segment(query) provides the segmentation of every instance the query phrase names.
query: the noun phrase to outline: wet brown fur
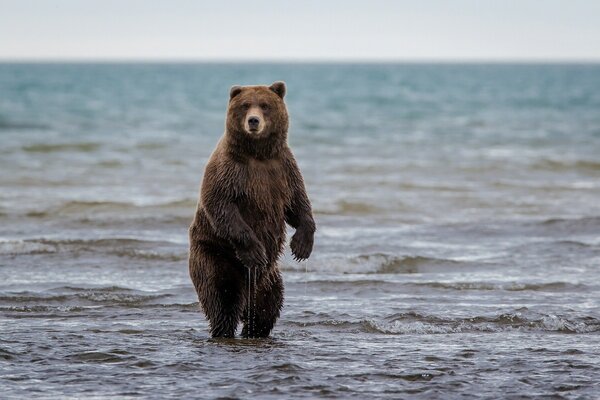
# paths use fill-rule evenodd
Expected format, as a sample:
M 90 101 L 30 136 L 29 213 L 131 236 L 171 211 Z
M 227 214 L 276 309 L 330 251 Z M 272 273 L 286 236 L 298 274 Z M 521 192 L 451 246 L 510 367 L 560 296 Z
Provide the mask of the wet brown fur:
M 312 251 L 315 227 L 310 203 L 305 190 L 304 182 L 293 155 L 287 144 L 288 114 L 284 101 L 285 85 L 282 81 L 269 86 L 231 87 L 225 132 L 206 166 L 197 211 L 189 231 L 190 243 L 189 271 L 203 310 L 209 322 L 212 337 L 233 337 L 239 321 L 244 323 L 243 336 L 264 337 L 268 336 L 280 314 L 283 303 L 283 283 L 276 263 L 284 248 L 286 235 L 286 223 L 296 229 L 290 244 L 292 253 L 297 260 L 307 259 Z M 257 274 L 255 318 L 249 330 L 247 321 L 249 297 L 248 288 L 248 269 Z M 259 113 L 265 124 L 264 130 L 259 133 L 248 132 L 243 128 L 250 111 Z

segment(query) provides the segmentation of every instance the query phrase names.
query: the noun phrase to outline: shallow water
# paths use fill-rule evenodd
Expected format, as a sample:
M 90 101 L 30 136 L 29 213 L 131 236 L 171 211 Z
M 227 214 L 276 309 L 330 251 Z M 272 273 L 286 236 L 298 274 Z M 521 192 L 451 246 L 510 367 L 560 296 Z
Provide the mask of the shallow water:
M 598 398 L 600 373 L 600 67 L 596 65 L 194 65 L 0 64 L 0 383 L 3 398 L 42 397 L 185 398 L 189 397 L 294 398 Z M 312 259 L 297 264 L 287 252 L 281 260 L 287 298 L 281 318 L 269 340 L 211 340 L 187 272 L 187 228 L 194 211 L 203 167 L 222 131 L 228 89 L 231 84 L 267 83 L 286 79 L 292 124 L 289 138 L 305 177 L 319 227 Z

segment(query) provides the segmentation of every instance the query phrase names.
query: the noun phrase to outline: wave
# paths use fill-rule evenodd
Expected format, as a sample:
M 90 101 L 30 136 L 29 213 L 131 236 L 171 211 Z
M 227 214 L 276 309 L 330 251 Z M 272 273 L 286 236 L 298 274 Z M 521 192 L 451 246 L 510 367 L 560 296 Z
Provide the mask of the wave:
M 97 301 L 93 304 L 69 305 L 45 305 L 41 304 L 33 305 L 22 305 L 0 306 L 0 312 L 20 314 L 35 314 L 38 318 L 42 313 L 46 317 L 64 317 L 70 314 L 85 313 L 96 310 L 115 307 L 122 308 L 129 308 L 137 310 L 152 310 L 165 309 L 180 312 L 184 312 L 197 313 L 202 312 L 198 303 L 171 303 L 165 304 L 134 301 L 130 302 L 117 301 L 103 302 Z
M 546 233 L 558 233 L 563 234 L 568 233 L 587 234 L 585 233 L 597 234 L 600 230 L 600 216 L 585 216 L 587 217 L 573 218 L 552 218 L 528 224 L 526 226 L 528 225 L 537 229 L 541 229 Z
M 133 202 L 99 201 L 68 201 L 57 206 L 42 210 L 36 210 L 28 212 L 26 216 L 34 218 L 43 218 L 50 217 L 54 218 L 58 215 L 85 214 L 102 211 L 126 212 L 138 209 L 141 210 L 180 208 L 187 208 L 193 210 L 197 205 L 197 199 L 186 198 L 184 199 L 178 199 L 170 201 L 141 204 Z
M 98 161 L 95 165 L 100 167 L 107 168 L 116 168 L 123 167 L 125 164 L 121 161 L 112 159 L 110 160 L 106 160 Z
M 572 318 L 550 314 L 533 315 L 527 318 L 522 312 L 505 313 L 494 316 L 479 316 L 464 318 L 445 318 L 409 312 L 397 314 L 381 320 L 371 319 L 349 320 L 331 318 L 308 322 L 290 321 L 292 325 L 304 327 L 324 327 L 330 329 L 376 334 L 409 335 L 450 334 L 476 332 L 486 332 L 490 333 L 512 331 L 541 332 L 551 332 L 577 334 L 583 334 L 600 332 L 600 319 L 589 316 Z
M 446 334 L 476 332 L 485 332 L 528 331 L 553 332 L 566 333 L 576 333 L 580 334 L 589 333 L 600 332 L 600 321 L 591 322 L 574 321 L 564 318 L 549 315 L 535 321 L 521 320 L 517 318 L 511 319 L 509 317 L 485 320 L 478 322 L 472 322 L 466 320 L 441 324 L 436 324 L 418 321 L 406 322 L 397 321 L 392 323 L 370 320 L 364 322 L 364 331 L 371 333 L 394 334 Z
M 11 360 L 15 358 L 18 354 L 7 350 L 2 348 L 0 348 L 0 360 Z
M 35 239 L 0 241 L 0 255 L 31 255 L 57 253 L 98 253 L 131 259 L 175 262 L 187 260 L 188 256 L 188 247 L 183 245 L 161 240 L 145 240 L 126 238 L 82 239 L 45 239 Z
M 431 270 L 431 267 L 438 268 L 450 267 L 452 268 L 467 264 L 458 261 L 447 259 L 441 259 L 428 257 L 418 256 L 391 257 L 387 256 L 380 266 L 376 269 L 375 273 L 391 274 L 400 273 L 412 273 L 425 272 L 425 270 Z
M 56 247 L 51 245 L 45 244 L 40 242 L 21 240 L 7 240 L 3 241 L 0 241 L 0 254 L 7 255 L 35 254 L 53 253 L 57 251 Z
M 472 269 L 480 268 L 484 263 L 478 263 L 470 261 L 460 261 L 456 260 L 415 255 L 397 255 L 382 253 L 373 253 L 371 254 L 365 254 L 349 257 L 338 257 L 329 259 L 321 260 L 317 264 L 313 261 L 309 261 L 308 264 L 303 264 L 291 263 L 284 260 L 280 263 L 280 268 L 285 271 L 304 272 L 305 270 L 312 271 L 319 271 L 338 272 L 348 274 L 405 274 L 451 272 L 457 272 Z M 488 263 L 484 264 L 488 266 L 494 264 Z
M 81 213 L 94 211 L 105 210 L 126 211 L 136 207 L 133 203 L 108 201 L 68 201 L 56 207 L 43 212 L 39 212 L 39 215 L 55 215 Z
M 417 286 L 430 287 L 436 289 L 459 290 L 476 290 L 485 291 L 489 290 L 510 291 L 531 291 L 550 292 L 579 291 L 584 290 L 590 287 L 583 284 L 575 284 L 564 282 L 534 283 L 507 282 L 501 283 L 477 282 L 418 282 L 412 284 Z
M 423 381 L 429 381 L 444 374 L 441 372 L 424 371 L 420 373 L 387 373 L 383 372 L 377 373 L 344 374 L 339 374 L 335 377 L 340 377 L 357 379 L 363 381 L 373 380 L 380 379 L 392 379 L 397 381 L 399 379 L 406 381 L 412 382 Z M 418 393 L 416 391 L 412 393 Z
M 314 211 L 315 214 L 320 215 L 365 215 L 381 213 L 382 209 L 376 205 L 369 203 L 362 202 L 356 201 L 349 201 L 343 200 L 335 203 L 334 207 L 330 208 L 316 208 Z
M 0 131 L 7 130 L 46 130 L 51 129 L 50 125 L 40 123 L 32 122 L 18 122 L 4 121 L 0 119 Z
M 386 280 L 368 279 L 337 280 L 329 279 L 317 279 L 315 280 L 305 281 L 307 282 L 302 281 L 302 284 L 318 285 L 331 288 L 335 286 L 340 287 L 352 287 L 363 288 L 361 287 L 380 289 L 384 285 L 390 285 L 394 287 L 398 287 L 399 285 L 403 285 L 402 283 L 385 281 Z
M 588 160 L 564 161 L 559 160 L 543 159 L 533 164 L 532 167 L 536 169 L 547 170 L 555 172 L 566 171 L 570 171 L 575 170 L 585 172 L 596 172 L 600 171 L 600 162 L 596 161 Z
M 73 354 L 68 357 L 75 362 L 82 362 L 115 363 L 122 362 L 136 358 L 127 351 L 119 350 L 114 350 L 107 352 L 96 351 L 92 351 L 77 353 Z
M 582 249 L 595 247 L 594 246 L 593 244 L 572 240 L 558 240 L 560 241 L 552 242 L 552 245 L 559 246 L 559 247 L 578 248 Z
M 8 307 L 7 311 L 37 312 L 50 311 L 72 311 L 72 309 L 61 309 L 61 307 L 76 307 L 88 304 L 96 305 L 134 306 L 146 304 L 174 296 L 168 293 L 149 293 L 115 286 L 92 288 L 84 288 L 65 286 L 42 292 L 4 292 L 0 293 L 0 303 L 7 303 L 12 307 Z M 20 303 L 29 303 L 25 306 L 14 306 Z M 64 303 L 58 306 L 47 303 Z M 43 303 L 43 305 L 31 304 L 31 303 Z
M 562 225 L 571 226 L 577 225 L 584 226 L 592 225 L 595 227 L 600 227 L 600 216 L 588 216 L 590 217 L 572 218 L 552 218 L 539 222 L 540 225 L 549 226 L 558 226 Z
M 565 282 L 531 283 L 513 282 L 503 282 L 499 283 L 489 282 L 439 282 L 435 281 L 429 282 L 399 282 L 384 280 L 358 279 L 346 280 L 319 279 L 306 282 L 312 286 L 321 286 L 325 288 L 333 288 L 350 290 L 355 289 L 361 290 L 365 289 L 380 292 L 388 290 L 397 292 L 399 287 L 412 288 L 428 288 L 445 290 L 466 291 L 525 291 L 548 292 L 578 292 L 587 291 L 594 287 L 586 284 L 576 284 Z
M 0 311 L 4 312 L 25 313 L 62 313 L 81 312 L 86 310 L 86 307 L 76 306 L 58 306 L 36 305 L 31 305 L 27 306 L 10 306 L 6 307 L 0 306 Z
M 148 228 L 153 228 L 157 230 L 163 230 L 169 228 L 177 228 L 180 233 L 184 234 L 192 221 L 192 217 L 188 214 L 184 215 L 175 215 L 171 214 L 155 215 L 129 213 L 124 215 L 98 215 L 82 216 L 74 218 L 68 222 L 75 224 L 80 227 L 83 225 L 89 229 L 89 227 L 107 228 L 115 230 L 120 228 L 129 229 L 134 226 L 141 230 Z
M 469 262 L 458 261 L 450 259 L 443 259 L 424 256 L 399 256 L 380 253 L 375 254 L 359 255 L 349 261 L 349 262 L 367 267 L 365 273 L 382 274 L 405 274 L 446 271 L 461 269 L 473 266 L 473 264 Z
M 159 240 L 148 240 L 122 237 L 112 237 L 108 238 L 88 239 L 28 239 L 27 242 L 38 243 L 58 246 L 62 245 L 77 246 L 110 247 L 132 245 L 150 245 L 154 246 L 162 244 L 170 244 L 170 242 Z
M 21 149 L 26 152 L 33 153 L 42 153 L 65 152 L 82 152 L 87 153 L 97 151 L 101 147 L 101 143 L 91 142 L 82 142 L 78 143 L 64 143 L 48 144 L 42 143 L 22 146 Z
M 90 240 L 78 239 L 64 239 L 60 240 L 46 239 L 9 240 L 4 241 L 0 241 L 0 254 L 11 255 L 34 254 L 55 253 L 65 246 L 78 246 L 109 247 L 119 245 L 136 244 L 145 242 L 135 239 L 94 239 Z
M 141 142 L 136 144 L 135 147 L 140 149 L 147 150 L 158 150 L 168 148 L 170 144 L 168 142 L 146 141 L 145 142 Z
M 174 262 L 179 261 L 183 261 L 188 259 L 187 247 L 186 250 L 178 253 L 176 252 L 161 252 L 150 250 L 128 249 L 116 249 L 110 253 L 122 257 L 126 257 L 134 259 L 149 260 L 171 261 Z

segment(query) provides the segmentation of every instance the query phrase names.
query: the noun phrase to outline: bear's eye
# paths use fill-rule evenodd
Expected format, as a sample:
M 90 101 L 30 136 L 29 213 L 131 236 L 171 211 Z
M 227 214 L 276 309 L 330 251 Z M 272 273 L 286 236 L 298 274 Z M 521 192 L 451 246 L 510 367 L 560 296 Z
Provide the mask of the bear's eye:
M 266 103 L 261 103 L 260 106 L 261 109 L 264 110 L 268 110 L 270 108 L 268 104 Z
M 241 107 L 246 110 L 250 108 L 250 103 L 243 103 Z

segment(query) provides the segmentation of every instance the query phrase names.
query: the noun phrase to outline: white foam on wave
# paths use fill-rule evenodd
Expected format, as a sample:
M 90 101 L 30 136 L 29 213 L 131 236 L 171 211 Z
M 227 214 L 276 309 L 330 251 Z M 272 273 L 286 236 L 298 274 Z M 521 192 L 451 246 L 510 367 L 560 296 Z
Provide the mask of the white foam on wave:
M 390 322 L 374 320 L 372 319 L 365 321 L 368 327 L 380 333 L 389 334 L 447 334 L 471 332 L 496 332 L 519 331 L 523 332 L 534 331 L 539 331 L 583 334 L 597 332 L 600 328 L 596 322 L 591 322 L 587 324 L 581 321 L 572 321 L 565 318 L 550 314 L 551 315 L 545 315 L 540 319 L 534 319 L 514 320 L 511 324 L 501 320 L 502 316 L 495 319 L 488 319 L 480 321 L 468 321 L 468 320 L 437 322 L 397 320 Z
M 437 258 L 419 255 L 378 253 L 368 253 L 348 256 L 344 255 L 312 258 L 306 261 L 306 265 L 302 267 L 298 264 L 291 261 L 291 257 L 286 255 L 280 262 L 281 270 L 298 271 L 304 271 L 305 267 L 309 271 L 321 271 L 331 273 L 358 274 L 413 274 L 439 272 L 455 272 L 476 268 L 480 264 L 460 261 L 447 258 Z
M 541 327 L 546 330 L 551 331 L 569 332 L 578 333 L 588 333 L 598 331 L 598 326 L 588 325 L 582 322 L 578 322 L 570 321 L 564 318 L 551 314 L 543 317 L 540 323 Z
M 32 242 L 21 240 L 16 240 L 0 239 L 0 254 L 11 255 L 24 254 L 47 253 L 53 253 L 57 251 L 56 247 L 51 245 L 36 242 Z
M 438 325 L 417 321 L 395 321 L 390 323 L 381 321 L 369 320 L 368 324 L 374 328 L 378 332 L 389 334 L 441 334 L 456 333 L 461 331 L 459 328 L 445 325 Z

